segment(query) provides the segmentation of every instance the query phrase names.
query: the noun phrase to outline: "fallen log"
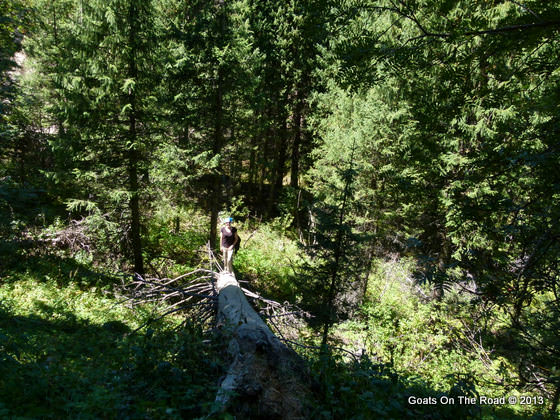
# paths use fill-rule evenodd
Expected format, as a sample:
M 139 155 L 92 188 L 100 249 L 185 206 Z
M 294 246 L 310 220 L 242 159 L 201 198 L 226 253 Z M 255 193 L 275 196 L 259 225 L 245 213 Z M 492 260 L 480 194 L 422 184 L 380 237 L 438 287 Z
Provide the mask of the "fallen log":
M 228 354 L 231 359 L 231 364 L 217 394 L 215 402 L 216 411 L 228 410 L 240 418 L 295 419 L 307 418 L 306 401 L 310 395 L 310 381 L 303 361 L 297 354 L 277 338 L 248 302 L 233 274 L 222 272 L 217 278 L 218 302 L 217 325 L 228 342 Z

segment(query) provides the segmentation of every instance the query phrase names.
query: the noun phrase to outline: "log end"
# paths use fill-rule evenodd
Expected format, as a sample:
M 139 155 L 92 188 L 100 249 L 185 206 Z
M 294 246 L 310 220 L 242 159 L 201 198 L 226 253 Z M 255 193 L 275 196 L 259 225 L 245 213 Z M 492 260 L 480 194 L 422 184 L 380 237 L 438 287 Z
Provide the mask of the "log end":
M 231 285 L 239 287 L 239 284 L 236 279 L 234 274 L 224 271 L 219 273 L 218 274 L 217 283 L 217 287 L 218 291 L 220 291 L 224 288 Z

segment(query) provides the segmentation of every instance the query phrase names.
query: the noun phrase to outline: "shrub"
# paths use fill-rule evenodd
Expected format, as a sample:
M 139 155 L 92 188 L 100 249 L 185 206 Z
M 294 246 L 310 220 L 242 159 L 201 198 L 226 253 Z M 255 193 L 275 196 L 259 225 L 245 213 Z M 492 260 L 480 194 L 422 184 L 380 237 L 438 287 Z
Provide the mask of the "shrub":
M 250 280 L 253 286 L 266 296 L 280 300 L 287 300 L 293 302 L 297 299 L 297 291 L 293 280 L 302 262 L 303 257 L 295 241 L 288 238 L 278 227 L 283 225 L 279 221 L 274 221 L 269 224 L 262 224 L 255 229 L 251 229 L 250 225 L 241 225 L 238 230 L 243 242 L 234 263 L 239 278 L 246 278 Z
M 364 348 L 375 363 L 386 364 L 408 384 L 420 380 L 424 388 L 436 393 L 451 394 L 465 388 L 473 393 L 495 398 L 512 394 L 505 386 L 512 383 L 511 378 L 514 374 L 514 365 L 506 358 L 499 356 L 494 345 L 500 345 L 495 339 L 492 345 L 483 331 L 483 323 L 497 330 L 501 329 L 500 311 L 496 309 L 482 317 L 480 303 L 456 292 L 450 291 L 442 302 L 427 300 L 426 291 L 417 286 L 412 279 L 414 264 L 411 260 L 385 261 L 379 260 L 369 281 L 368 292 L 359 318 L 348 321 L 338 326 L 337 333 L 340 340 L 348 346 L 354 346 L 353 350 Z M 483 407 L 483 413 L 491 412 L 497 416 L 501 409 L 506 417 L 537 412 L 544 407 L 518 405 L 509 407 Z
M 130 334 L 152 316 L 151 307 L 142 307 L 132 311 L 95 291 L 84 291 L 73 282 L 61 289 L 55 280 L 39 280 L 23 276 L 18 280 L 0 285 L 0 417 L 5 418 L 128 418 L 132 419 L 151 418 L 192 418 L 206 414 L 216 392 L 216 378 L 223 373 L 217 349 L 208 344 L 198 328 L 175 329 L 183 319 L 171 318 L 151 324 L 153 329 Z

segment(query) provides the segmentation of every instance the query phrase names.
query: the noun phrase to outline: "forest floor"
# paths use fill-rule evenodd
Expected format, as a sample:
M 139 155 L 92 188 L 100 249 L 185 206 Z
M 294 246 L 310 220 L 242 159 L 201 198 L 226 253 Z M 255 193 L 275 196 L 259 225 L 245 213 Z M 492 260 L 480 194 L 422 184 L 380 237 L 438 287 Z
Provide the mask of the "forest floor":
M 227 352 L 220 340 L 195 323 L 185 322 L 184 315 L 174 314 L 150 323 L 161 308 L 158 304 L 128 305 L 114 286 L 123 283 L 123 278 L 88 262 L 60 251 L 45 252 L 30 248 L 16 250 L 4 260 L 0 290 L 0 418 L 132 418 L 202 418 L 211 411 L 220 382 L 228 367 Z M 333 352 L 327 360 L 317 355 L 319 337 L 311 327 L 301 324 L 298 331 L 286 330 L 286 335 L 300 343 L 295 349 L 307 360 L 312 378 L 319 386 L 310 404 L 313 418 L 324 419 L 347 418 L 466 418 L 501 419 L 526 418 L 545 419 L 545 406 L 536 400 L 530 405 L 499 403 L 501 397 L 538 396 L 499 386 L 514 368 L 510 360 L 496 347 L 486 347 L 469 339 L 477 309 L 458 293 L 449 293 L 443 303 L 425 302 L 410 278 L 413 261 L 379 261 L 370 279 L 366 299 L 351 318 L 335 325 L 332 334 Z M 248 286 L 265 296 L 280 299 L 294 297 L 294 266 L 300 257 L 293 241 L 264 225 L 252 233 L 255 240 L 246 241 L 235 263 L 241 279 L 248 281 Z M 497 404 L 478 404 L 480 396 L 499 399 Z M 362 357 L 354 358 L 338 350 L 337 346 Z M 272 258 L 280 247 L 284 252 L 277 258 Z M 499 318 L 493 327 L 499 330 Z

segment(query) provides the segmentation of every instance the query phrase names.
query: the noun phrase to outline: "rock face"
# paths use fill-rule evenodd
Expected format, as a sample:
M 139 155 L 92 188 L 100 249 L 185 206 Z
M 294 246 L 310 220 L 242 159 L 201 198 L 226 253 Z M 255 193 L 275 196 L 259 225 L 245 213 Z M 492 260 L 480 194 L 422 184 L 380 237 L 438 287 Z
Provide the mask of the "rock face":
M 234 276 L 228 273 L 220 273 L 217 284 L 219 293 L 218 310 L 218 326 L 222 329 L 225 339 L 229 340 L 228 349 L 231 365 L 218 393 L 216 399 L 217 407 L 228 410 L 241 418 L 292 419 L 306 419 L 306 400 L 310 393 L 310 382 L 306 374 L 305 364 L 297 355 L 277 338 L 250 305 Z

